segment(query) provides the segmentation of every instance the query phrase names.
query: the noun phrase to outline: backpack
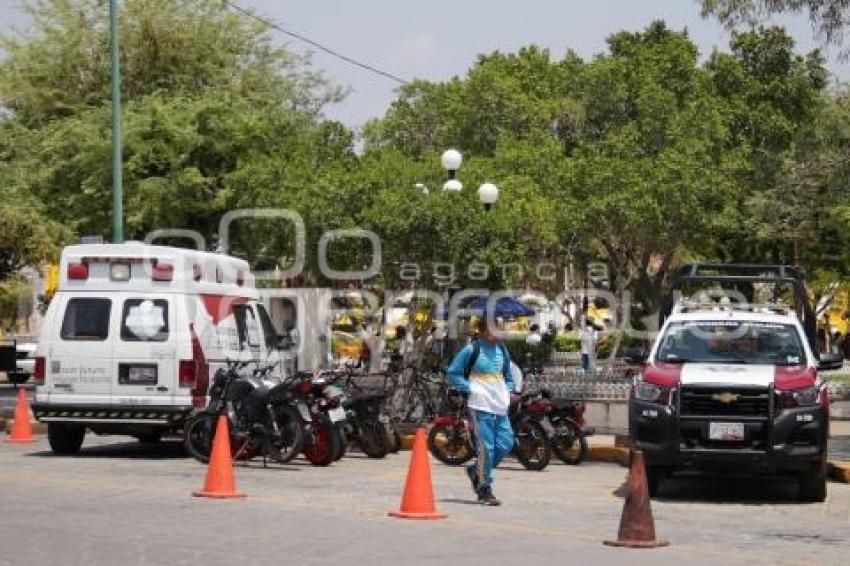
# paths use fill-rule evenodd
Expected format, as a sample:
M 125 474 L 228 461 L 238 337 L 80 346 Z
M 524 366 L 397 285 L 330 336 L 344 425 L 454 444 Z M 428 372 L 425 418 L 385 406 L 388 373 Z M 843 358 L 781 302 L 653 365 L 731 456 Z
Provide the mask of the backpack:
M 464 378 L 468 380 L 471 374 L 475 364 L 480 354 L 480 342 L 476 339 L 473 343 L 473 349 L 470 356 L 467 361 L 464 372 Z M 499 345 L 502 351 L 504 360 L 503 374 L 510 369 L 510 355 L 508 350 L 504 343 L 500 342 Z

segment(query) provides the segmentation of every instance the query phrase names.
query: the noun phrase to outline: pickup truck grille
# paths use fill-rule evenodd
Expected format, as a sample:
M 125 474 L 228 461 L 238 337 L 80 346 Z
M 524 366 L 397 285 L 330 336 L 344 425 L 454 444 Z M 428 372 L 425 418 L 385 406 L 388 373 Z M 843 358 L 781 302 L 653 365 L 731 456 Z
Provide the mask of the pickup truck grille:
M 680 394 L 680 415 L 685 416 L 725 416 L 768 417 L 770 410 L 770 397 L 768 388 L 757 388 L 719 387 L 714 386 L 710 387 L 683 387 Z

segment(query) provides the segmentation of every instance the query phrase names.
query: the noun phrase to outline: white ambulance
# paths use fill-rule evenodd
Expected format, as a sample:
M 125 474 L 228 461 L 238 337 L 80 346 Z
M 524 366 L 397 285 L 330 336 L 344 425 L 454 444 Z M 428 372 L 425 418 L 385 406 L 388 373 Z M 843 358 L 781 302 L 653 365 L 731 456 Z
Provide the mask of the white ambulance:
M 122 244 L 74 245 L 62 250 L 59 287 L 47 311 L 35 358 L 34 379 L 37 386 L 32 409 L 37 419 L 48 424 L 49 443 L 55 453 L 74 454 L 79 450 L 87 429 L 99 434 L 130 434 L 145 442 L 156 442 L 164 434 L 179 431 L 185 418 L 194 410 L 205 406 L 210 376 L 228 361 L 250 361 L 261 367 L 274 364 L 278 359 L 279 338 L 264 307 L 260 303 L 247 262 L 225 255 L 130 242 Z

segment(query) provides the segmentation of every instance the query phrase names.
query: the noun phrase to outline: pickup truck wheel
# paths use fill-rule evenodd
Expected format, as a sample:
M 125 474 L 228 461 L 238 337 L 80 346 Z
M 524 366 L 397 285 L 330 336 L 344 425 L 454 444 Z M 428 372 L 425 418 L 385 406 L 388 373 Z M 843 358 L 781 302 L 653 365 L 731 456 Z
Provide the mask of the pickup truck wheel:
M 826 467 L 824 462 L 812 465 L 811 469 L 799 478 L 799 496 L 802 501 L 811 502 L 823 502 L 826 498 L 827 491 L 826 484 Z
M 69 423 L 64 423 L 52 422 L 48 424 L 48 440 L 53 452 L 58 455 L 76 455 L 79 451 L 83 443 L 85 432 L 85 427 L 80 425 Z
M 654 466 L 646 466 L 646 473 L 647 485 L 650 497 L 654 498 L 658 496 L 660 492 L 660 488 L 661 480 L 664 475 L 664 471 L 662 468 Z

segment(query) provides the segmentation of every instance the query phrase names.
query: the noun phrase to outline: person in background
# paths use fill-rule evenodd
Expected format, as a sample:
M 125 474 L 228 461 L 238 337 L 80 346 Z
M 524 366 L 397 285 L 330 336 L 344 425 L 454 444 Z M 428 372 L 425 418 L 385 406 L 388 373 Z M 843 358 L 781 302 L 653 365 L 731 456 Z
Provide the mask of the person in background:
M 407 362 L 412 352 L 413 344 L 413 338 L 406 327 L 402 325 L 398 325 L 396 328 L 395 336 L 398 342 L 397 348 L 398 350 L 398 354 Z
M 359 337 L 362 343 L 359 357 L 358 366 L 363 369 L 365 373 L 369 373 L 371 360 L 372 350 L 374 339 L 371 327 L 368 323 L 365 322 L 360 325 L 359 333 Z
M 598 333 L 596 327 L 589 319 L 586 313 L 582 316 L 581 323 L 581 327 L 579 332 L 581 359 L 582 367 L 587 377 L 593 378 L 596 374 L 596 344 L 598 337 Z
M 477 461 L 465 469 L 479 502 L 484 505 L 497 506 L 502 504 L 492 492 L 493 477 L 492 471 L 513 448 L 515 439 L 508 413 L 510 393 L 516 388 L 511 370 L 511 360 L 507 348 L 494 334 L 487 323 L 486 316 L 477 322 L 478 340 L 461 348 L 447 369 L 447 377 L 451 386 L 469 394 L 468 405 L 477 443 Z

